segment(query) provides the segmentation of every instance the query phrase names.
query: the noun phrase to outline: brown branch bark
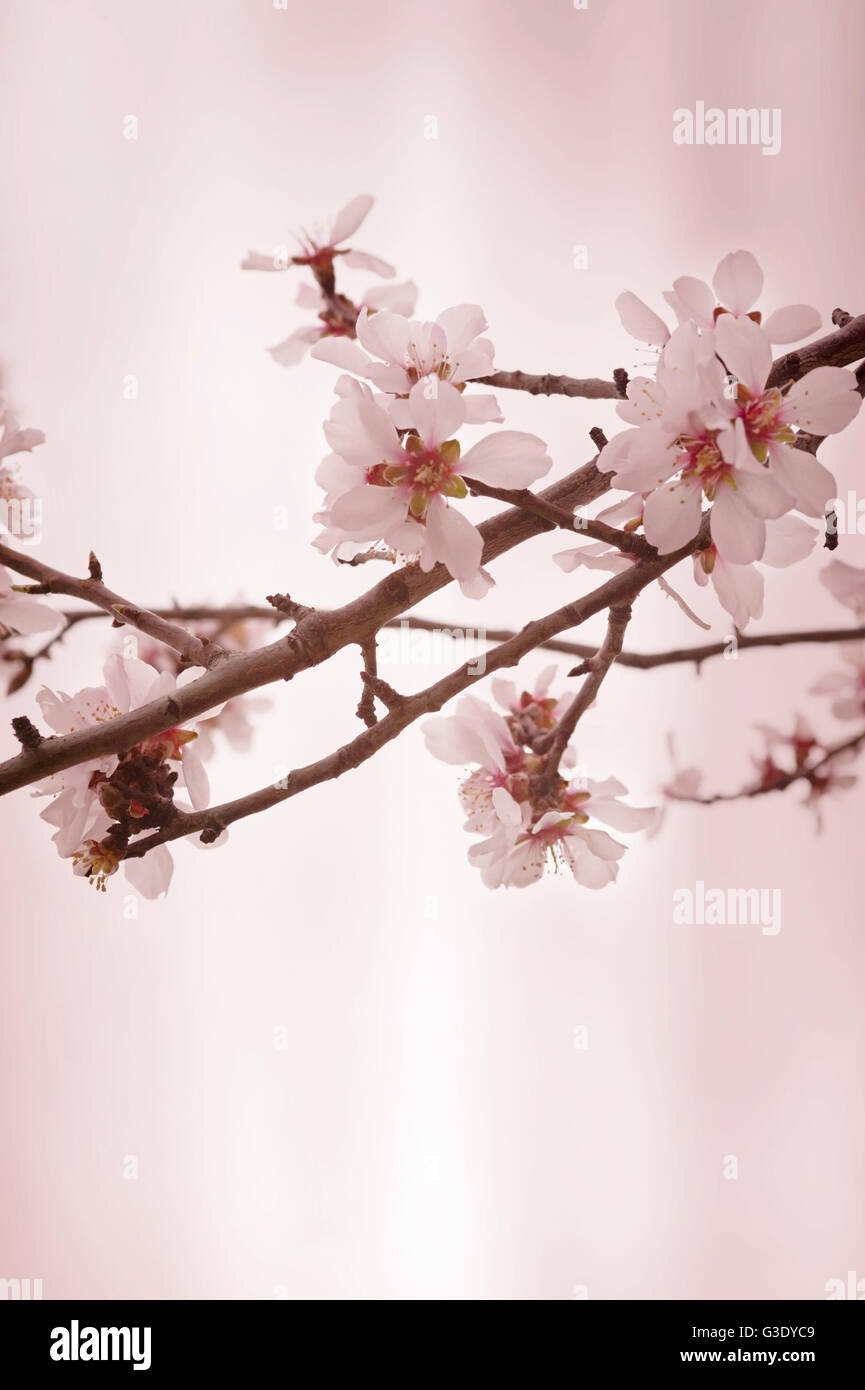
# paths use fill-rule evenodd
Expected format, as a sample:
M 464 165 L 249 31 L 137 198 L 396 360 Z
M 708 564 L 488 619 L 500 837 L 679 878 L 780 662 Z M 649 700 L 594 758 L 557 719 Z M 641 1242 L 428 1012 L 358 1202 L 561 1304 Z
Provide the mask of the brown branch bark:
M 565 375 L 545 374 L 531 374 L 518 370 L 514 371 L 498 371 L 490 375 L 474 379 L 477 383 L 499 389 L 509 389 L 522 391 L 532 395 L 560 395 L 593 399 L 620 399 L 625 392 L 620 392 L 616 382 L 597 378 L 577 379 Z
M 94 605 L 112 617 L 118 624 L 131 626 L 171 647 L 189 664 L 211 669 L 227 657 L 227 653 L 215 643 L 199 639 L 179 625 L 133 603 L 107 588 L 101 580 L 101 569 L 97 562 L 91 565 L 91 575 L 86 578 L 77 578 L 47 566 L 31 555 L 0 543 L 0 563 L 35 581 L 29 591 L 40 594 L 58 594 L 81 599 Z
M 350 643 L 363 644 L 385 625 L 452 581 L 441 564 L 425 575 L 417 565 L 408 565 L 383 579 L 367 593 L 336 611 L 304 614 L 291 634 L 253 652 L 218 654 L 203 675 L 168 699 L 155 701 L 118 718 L 74 734 L 44 739 L 37 749 L 26 749 L 0 766 L 0 794 L 25 786 L 49 774 L 101 755 L 122 752 L 148 737 L 207 712 L 216 705 L 319 664 Z M 119 617 L 182 652 L 184 659 L 207 666 L 202 643 L 174 625 L 113 595 L 98 579 L 76 580 L 41 566 L 23 554 L 3 548 L 3 560 L 12 570 L 56 585 L 54 592 L 70 592 L 114 613 L 119 602 Z M 783 382 L 824 362 L 842 366 L 865 356 L 865 316 L 859 317 L 796 354 L 788 354 L 774 365 L 772 378 Z M 484 565 L 549 527 L 549 522 L 520 506 L 501 513 L 479 527 L 484 538 Z M 568 510 L 597 499 L 611 488 L 610 476 L 599 473 L 595 459 L 538 495 L 540 500 Z M 639 562 L 616 580 L 629 580 L 637 569 L 661 573 L 670 566 L 671 556 Z M 534 646 L 556 635 L 563 627 L 546 630 L 543 623 L 529 625 L 512 640 L 518 642 L 526 632 L 535 632 Z M 547 378 L 548 383 L 571 379 Z M 96 585 L 91 595 L 84 586 Z M 50 581 L 40 578 L 47 571 Z
M 592 592 L 529 624 L 486 655 L 484 672 L 480 675 L 474 661 L 467 662 L 425 690 L 402 698 L 387 716 L 342 747 L 323 758 L 289 774 L 279 785 L 267 786 L 235 800 L 207 810 L 179 815 L 170 825 L 131 845 L 126 857 L 138 857 L 158 844 L 217 826 L 223 827 L 273 806 L 319 783 L 336 778 L 359 766 L 421 716 L 437 712 L 442 706 L 480 679 L 504 667 L 516 666 L 526 654 L 560 632 L 580 625 L 590 617 L 610 607 L 624 608 L 662 573 L 675 566 L 706 542 L 703 534 L 675 553 L 647 561 L 640 561 L 625 572 L 616 575 Z
M 543 765 L 537 779 L 539 792 L 547 790 L 556 780 L 561 759 L 581 718 L 594 702 L 605 677 L 621 653 L 626 630 L 632 614 L 630 602 L 610 606 L 606 634 L 601 648 L 572 674 L 586 674 L 586 679 L 567 710 L 563 713 L 549 739 L 548 747 L 536 749 L 544 755 Z

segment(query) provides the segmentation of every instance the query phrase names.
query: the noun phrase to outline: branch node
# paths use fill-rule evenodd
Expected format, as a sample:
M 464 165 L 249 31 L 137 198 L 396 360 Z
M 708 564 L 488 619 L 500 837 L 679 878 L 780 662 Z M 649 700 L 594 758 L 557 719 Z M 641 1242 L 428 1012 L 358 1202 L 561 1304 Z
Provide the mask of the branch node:
M 298 621 L 303 618 L 310 616 L 316 611 L 312 608 L 291 600 L 290 594 L 273 594 L 266 596 L 266 602 L 279 612 Z
M 102 582 L 103 578 L 103 573 L 101 564 L 95 554 L 91 549 L 88 559 L 88 566 L 89 576 L 93 581 Z
M 14 734 L 25 750 L 34 752 L 43 742 L 43 736 L 27 715 L 12 718 L 11 724 Z

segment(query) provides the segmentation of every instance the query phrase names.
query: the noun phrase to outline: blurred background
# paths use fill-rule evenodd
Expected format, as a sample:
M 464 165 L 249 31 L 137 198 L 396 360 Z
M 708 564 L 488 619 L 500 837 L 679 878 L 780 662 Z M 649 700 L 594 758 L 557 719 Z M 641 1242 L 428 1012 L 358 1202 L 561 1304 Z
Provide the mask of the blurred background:
M 228 846 L 204 856 L 181 844 L 168 899 L 140 902 L 119 875 L 97 895 L 59 859 L 27 791 L 0 801 L 4 1203 L 0 1224 L 0 1276 L 42 1278 L 45 1298 L 824 1298 L 826 1280 L 865 1268 L 863 1169 L 861 788 L 827 806 L 821 836 L 800 792 L 707 810 L 674 807 L 657 839 L 633 843 L 615 886 L 596 894 L 558 876 L 527 892 L 487 892 L 467 862 L 455 770 L 430 759 L 416 727 L 362 769 L 232 829 Z M 484 305 L 500 367 L 606 376 L 650 359 L 621 329 L 612 301 L 628 287 L 654 304 L 679 273 L 709 279 L 722 254 L 747 246 L 765 267 L 764 310 L 795 302 L 863 311 L 861 164 L 863 7 L 852 1 L 729 0 L 725 3 L 542 0 L 275 4 L 272 0 L 4 1 L 1 20 L 0 349 L 5 395 L 49 440 L 24 467 L 45 508 L 40 558 L 80 574 L 92 546 L 111 586 L 143 603 L 255 601 L 276 590 L 323 608 L 360 593 L 377 574 L 335 567 L 310 547 L 320 495 L 313 481 L 337 371 L 319 362 L 281 370 L 265 352 L 306 318 L 293 302 L 301 276 L 241 274 L 245 249 L 270 250 L 366 191 L 378 202 L 354 241 L 420 284 L 420 317 L 466 300 Z M 833 649 L 809 646 L 651 672 L 615 670 L 582 727 L 578 756 L 592 775 L 616 774 L 645 805 L 671 773 L 666 736 L 721 789 L 749 779 L 758 721 L 787 725 L 799 710 L 835 739 L 843 732 L 808 686 L 838 662 Z M 215 800 L 238 796 L 357 733 L 357 651 L 271 691 L 250 753 L 221 749 L 210 768 Z M 497 587 L 481 606 L 448 589 L 419 610 L 448 626 L 517 625 L 591 587 L 591 575 L 565 577 L 549 560 L 563 539 L 545 536 L 496 563 Z M 593 456 L 589 427 L 615 428 L 612 404 L 498 393 L 509 424 L 547 439 L 558 478 Z M 674 146 L 672 111 L 696 104 L 782 109 L 783 148 Z M 782 888 L 783 929 L 673 925 L 672 892 L 695 885 Z M 849 620 L 817 581 L 825 551 L 791 571 L 770 572 L 763 631 Z M 110 634 L 95 622 L 75 631 L 38 675 L 55 689 L 96 683 Z M 654 591 L 639 600 L 628 643 L 640 651 L 705 640 L 671 602 Z M 861 478 L 862 421 L 822 450 L 843 494 Z M 384 675 L 408 691 L 457 663 L 424 649 L 385 665 Z M 695 590 L 688 566 L 676 581 L 721 638 L 731 629 L 713 597 Z M 4 703 L 0 755 L 12 755 L 11 715 L 33 710 L 38 681 Z M 842 537 L 841 558 L 865 564 L 865 540 Z M 373 277 L 344 270 L 344 288 L 360 294 Z M 520 669 L 526 685 L 547 662 L 540 653 Z

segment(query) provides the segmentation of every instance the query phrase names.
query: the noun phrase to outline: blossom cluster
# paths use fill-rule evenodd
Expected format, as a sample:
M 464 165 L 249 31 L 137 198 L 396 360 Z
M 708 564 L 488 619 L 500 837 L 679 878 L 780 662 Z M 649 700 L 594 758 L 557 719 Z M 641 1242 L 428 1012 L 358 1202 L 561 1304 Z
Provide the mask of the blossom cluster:
M 598 890 L 616 879 L 626 847 L 602 826 L 626 833 L 653 827 L 657 808 L 635 808 L 620 800 L 628 789 L 613 777 L 598 782 L 582 774 L 566 778 L 559 769 L 574 772 L 575 754 L 569 747 L 550 766 L 549 753 L 559 721 L 574 697 L 555 698 L 547 692 L 557 669 L 553 666 L 542 673 L 532 690 L 520 692 L 514 683 L 496 678 L 492 683 L 493 694 L 503 713 L 475 697 L 462 697 L 453 716 L 437 716 L 423 725 L 428 750 L 443 762 L 473 767 L 460 787 L 460 799 L 467 817 L 464 829 L 483 838 L 469 849 L 469 861 L 479 869 L 486 887 L 526 886 L 540 879 L 548 865 L 567 868 L 581 885 Z
M 862 405 L 855 375 L 847 369 L 821 365 L 794 381 L 772 382 L 772 344 L 797 341 L 819 328 L 819 314 L 800 304 L 777 310 L 764 321 L 755 306 L 762 290 L 763 272 L 750 252 L 738 251 L 725 257 L 716 270 L 712 287 L 691 277 L 679 277 L 665 297 L 678 321 L 673 329 L 631 292 L 616 301 L 624 327 L 636 338 L 659 349 L 653 374 L 632 378 L 617 412 L 630 428 L 616 435 L 602 451 L 598 466 L 630 494 L 631 521 L 663 555 L 693 542 L 709 509 L 710 544 L 694 558 L 699 583 L 713 582 L 719 600 L 740 627 L 762 612 L 764 577 L 753 565 L 788 565 L 808 554 L 817 533 L 802 517 L 822 517 L 837 488 L 831 473 L 812 456 L 811 439 L 842 431 Z
M 682 275 L 663 296 L 676 321 L 670 324 L 629 290 L 615 302 L 625 330 L 652 350 L 652 368 L 630 380 L 616 411 L 626 427 L 603 445 L 597 465 L 620 495 L 593 519 L 595 538 L 554 554 L 559 569 L 625 573 L 648 554 L 689 559 L 697 585 L 709 585 L 739 630 L 762 615 L 766 568 L 791 565 L 811 553 L 837 485 L 814 453 L 823 436 L 845 430 L 862 405 L 856 376 L 845 368 L 789 362 L 789 380 L 773 366 L 773 345 L 799 343 L 821 327 L 817 311 L 799 303 L 762 316 L 763 271 L 748 251 L 725 255 L 710 284 Z M 313 279 L 300 287 L 296 303 L 314 316 L 269 351 L 280 366 L 295 365 L 306 354 L 339 370 L 324 434 L 329 450 L 315 473 L 323 494 L 314 546 L 339 562 L 381 556 L 416 564 L 426 573 L 441 563 L 468 598 L 481 599 L 494 582 L 483 566 L 484 538 L 471 516 L 472 493 L 539 507 L 525 492 L 553 468 L 546 446 L 537 435 L 508 429 L 493 386 L 514 385 L 513 374 L 498 374 L 484 310 L 478 304 L 458 303 L 430 319 L 416 318 L 417 286 L 396 280 L 394 266 L 352 244 L 374 201 L 360 194 L 324 225 L 301 232 L 295 250 L 249 251 L 243 269 L 268 272 L 305 269 Z M 569 737 L 577 718 L 573 695 L 550 696 L 553 667 L 528 692 L 498 678 L 491 683 L 498 709 L 470 695 L 425 725 L 426 746 L 437 758 L 468 769 L 460 790 L 468 833 L 480 837 L 468 854 L 486 886 L 525 885 L 541 879 L 546 866 L 567 867 L 586 888 L 601 888 L 615 879 L 626 846 L 609 833 L 655 829 L 658 810 L 627 805 L 622 782 L 577 775 Z M 136 855 L 136 838 L 169 827 L 187 805 L 174 794 L 181 786 L 197 811 L 210 804 L 206 761 L 220 733 L 242 753 L 253 736 L 249 713 L 263 702 L 243 696 L 127 749 L 45 777 L 38 786 L 59 854 L 100 890 L 121 865 L 131 883 L 148 898 L 166 891 L 172 872 L 171 853 L 159 837 L 146 855 Z M 103 723 L 167 695 L 195 677 L 171 648 L 139 636 L 135 656 L 115 651 L 105 664 L 102 683 L 70 695 L 42 688 L 37 698 L 46 725 L 60 735 Z M 811 805 L 855 780 L 847 769 L 865 733 L 833 749 L 801 717 L 790 735 L 761 725 L 766 746 L 751 795 L 805 779 Z M 59 629 L 63 618 L 41 599 L 49 585 L 21 585 L 0 565 L 0 641 L 21 666 L 15 689 L 56 639 L 28 651 L 27 637 Z M 32 498 L 15 461 L 45 439 L 38 430 L 24 429 L 0 400 L 0 541 L 9 506 Z M 843 648 L 843 669 L 816 683 L 839 719 L 865 718 L 865 647 Z M 865 572 L 834 559 L 820 577 L 839 601 L 865 620 Z M 237 652 L 259 643 L 253 629 L 212 620 L 199 634 Z M 382 282 L 350 294 L 336 281 L 339 267 L 373 274 Z M 699 775 L 689 768 L 665 789 L 671 798 L 699 799 Z M 656 581 L 702 627 L 683 596 L 662 573 Z
M 525 488 L 546 474 L 553 464 L 542 441 L 534 435 L 506 429 L 487 436 L 464 451 L 456 436 L 464 426 L 502 423 L 503 417 L 493 394 L 467 391 L 467 384 L 494 372 L 494 348 L 485 334 L 487 321 L 479 305 L 461 304 L 445 310 L 433 321 L 413 320 L 414 285 L 400 286 L 400 296 L 365 295 L 360 305 L 335 291 L 335 258 L 385 274 L 395 273 L 388 264 L 341 246 L 371 209 L 371 197 L 354 198 L 318 236 L 304 235 L 297 255 L 280 259 L 250 252 L 243 265 L 251 269 L 284 269 L 288 264 L 308 266 L 317 285 L 301 289 L 300 302 L 317 309 L 320 324 L 300 329 L 271 352 L 283 363 L 299 360 L 302 346 L 312 345 L 312 355 L 342 369 L 335 387 L 337 399 L 324 430 L 331 452 L 322 462 L 315 477 L 326 495 L 316 519 L 323 528 L 314 544 L 337 560 L 352 558 L 371 545 L 418 562 L 425 572 L 442 562 L 467 597 L 480 598 L 494 582 L 482 566 L 483 537 L 459 505 L 469 494 L 471 479 L 495 488 Z

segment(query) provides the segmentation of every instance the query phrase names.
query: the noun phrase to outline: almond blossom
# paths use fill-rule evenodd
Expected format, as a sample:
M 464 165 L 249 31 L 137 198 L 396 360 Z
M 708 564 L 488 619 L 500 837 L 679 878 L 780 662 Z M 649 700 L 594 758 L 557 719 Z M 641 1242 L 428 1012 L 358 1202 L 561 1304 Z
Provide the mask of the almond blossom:
M 286 339 L 267 350 L 274 361 L 283 366 L 297 365 L 311 347 L 325 340 L 354 338 L 358 314 L 362 311 L 373 312 L 386 309 L 395 313 L 409 315 L 413 312 L 417 297 L 417 286 L 412 281 L 372 287 L 365 292 L 357 305 L 345 295 L 334 295 L 329 299 L 313 285 L 300 285 L 296 298 L 297 306 L 314 311 L 320 320 L 318 324 L 305 325 L 294 330 Z
M 316 476 L 327 495 L 324 509 L 315 517 L 325 528 L 315 545 L 338 556 L 345 542 L 381 541 L 394 552 L 418 558 L 422 570 L 429 572 L 438 561 L 444 564 L 468 597 L 479 597 L 492 583 L 480 570 L 484 538 L 454 503 L 468 496 L 463 474 L 486 484 L 508 488 L 526 487 L 549 471 L 552 463 L 540 438 L 522 432 L 504 431 L 484 438 L 463 454 L 455 435 L 466 419 L 466 403 L 454 384 L 429 377 L 415 383 L 408 396 L 413 429 L 402 439 L 390 415 L 386 398 L 377 398 L 367 385 L 342 376 L 337 384 L 339 398 L 324 429 L 333 452 L 321 465 Z
M 703 587 L 710 581 L 723 608 L 732 616 L 736 630 L 743 631 L 750 619 L 762 617 L 765 586 L 764 577 L 757 566 L 730 564 L 713 545 L 693 556 L 694 578 Z M 776 568 L 784 568 L 805 558 L 813 549 L 817 536 L 817 530 L 796 516 L 788 515 L 767 524 L 766 541 L 760 563 Z
M 395 268 L 374 255 L 341 245 L 356 232 L 367 216 L 375 201 L 370 195 L 359 195 L 348 203 L 328 222 L 310 232 L 304 230 L 299 237 L 299 252 L 293 255 L 271 254 L 249 251 L 241 266 L 244 270 L 271 271 L 284 271 L 291 265 L 309 266 L 324 290 L 333 289 L 334 259 L 342 256 L 346 265 L 388 278 L 395 276 Z
M 768 340 L 776 345 L 800 341 L 817 331 L 821 325 L 820 315 L 814 308 L 800 304 L 787 306 L 774 312 L 763 322 L 761 312 L 753 310 L 763 288 L 763 272 L 753 255 L 743 249 L 724 256 L 716 269 L 711 286 L 694 277 L 682 276 L 675 280 L 671 291 L 665 291 L 663 297 L 674 312 L 679 324 L 692 323 L 705 333 L 710 335 L 720 314 L 726 313 L 736 318 L 747 316 L 762 326 Z M 626 291 L 615 300 L 621 321 L 627 332 L 639 340 L 662 348 L 671 335 L 665 321 L 632 292 Z
M 752 320 L 724 315 L 718 320 L 715 336 L 716 349 L 727 368 L 739 381 L 734 400 L 726 402 L 729 414 L 743 425 L 750 449 L 759 463 L 767 463 L 774 478 L 794 498 L 796 509 L 812 516 L 822 516 L 836 489 L 834 477 L 806 450 L 794 448 L 796 429 L 820 436 L 837 433 L 849 426 L 862 405 L 855 374 L 844 367 L 818 366 L 793 383 L 786 392 L 766 384 L 772 368 L 772 348 L 764 332 Z
M 467 815 L 465 830 L 486 837 L 468 850 L 469 861 L 479 868 L 485 886 L 525 886 L 541 877 L 547 864 L 568 867 L 583 886 L 599 889 L 615 879 L 625 847 L 600 826 L 627 832 L 647 828 L 655 821 L 656 808 L 633 808 L 619 800 L 627 789 L 613 777 L 599 783 L 583 776 L 569 782 L 556 771 L 551 779 L 544 775 L 544 743 L 573 697 L 556 702 L 547 695 L 551 674 L 545 671 L 533 691 L 519 695 L 510 682 L 497 682 L 496 696 L 510 712 L 504 719 L 486 703 L 468 696 L 458 702 L 454 716 L 437 716 L 422 726 L 429 751 L 440 760 L 457 765 L 477 764 L 460 786 L 460 798 Z
M 470 379 L 492 374 L 494 351 L 492 343 L 482 336 L 488 325 L 482 310 L 478 305 L 462 304 L 446 310 L 433 322 L 416 321 L 399 312 L 361 310 L 356 326 L 356 342 L 343 338 L 321 342 L 313 348 L 311 355 L 367 380 L 383 391 L 407 399 L 413 386 L 428 376 L 447 381 L 462 389 Z M 466 423 L 500 422 L 503 418 L 494 396 L 486 393 L 466 396 Z M 410 401 L 406 400 L 400 408 L 392 410 L 392 417 L 401 429 L 414 426 Z
M 707 356 L 691 324 L 677 330 L 663 351 L 655 379 L 639 378 L 629 384 L 627 400 L 619 405 L 619 413 L 634 426 L 615 438 L 602 450 L 598 467 L 613 473 L 617 486 L 644 494 L 643 523 L 646 538 L 664 554 L 692 541 L 701 526 L 704 500 L 711 503 L 711 536 L 718 553 L 730 564 L 748 564 L 763 555 L 767 522 L 794 508 L 819 517 L 836 489 L 832 476 L 807 450 L 793 448 L 796 428 L 821 435 L 841 430 L 853 419 L 861 404 L 854 374 L 842 368 L 820 367 L 793 384 L 787 392 L 765 386 L 773 362 L 767 337 L 751 319 L 722 314 L 716 322 L 712 356 Z M 737 379 L 731 396 L 724 368 Z
M 191 746 L 197 736 L 195 727 L 172 727 L 120 754 L 97 758 L 53 774 L 37 785 L 35 794 L 54 798 L 41 817 L 56 828 L 53 838 L 61 858 L 72 858 L 75 873 L 86 877 L 104 892 L 106 879 L 122 864 L 127 878 L 144 897 L 155 898 L 167 890 L 173 870 L 172 856 L 166 845 L 156 847 L 143 858 L 122 858 L 131 829 L 146 830 L 159 823 L 158 810 L 174 804 L 174 784 L 179 771 L 193 807 L 200 810 L 209 803 L 209 783 L 201 758 Z M 64 735 L 117 718 L 135 708 L 167 695 L 197 675 L 193 669 L 176 678 L 169 672 L 160 673 L 142 660 L 113 655 L 104 663 L 104 685 L 83 689 L 72 696 L 43 687 L 37 697 L 45 722 L 56 734 Z M 178 763 L 178 772 L 170 770 L 168 763 Z

